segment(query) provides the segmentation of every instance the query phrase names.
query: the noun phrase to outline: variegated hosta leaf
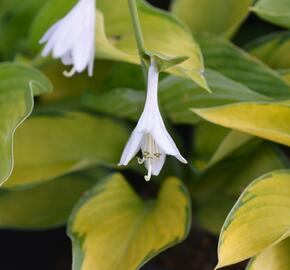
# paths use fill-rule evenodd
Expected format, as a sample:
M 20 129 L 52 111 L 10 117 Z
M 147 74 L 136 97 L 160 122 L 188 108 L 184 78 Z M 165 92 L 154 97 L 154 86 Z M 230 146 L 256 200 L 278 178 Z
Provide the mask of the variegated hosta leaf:
M 216 268 L 219 268 L 242 261 L 263 252 L 268 248 L 277 244 L 290 236 L 290 170 L 274 171 L 259 178 L 255 181 L 245 190 L 228 216 L 224 224 L 220 234 L 218 253 L 219 262 Z
M 271 67 L 275 69 L 290 69 L 290 57 L 289 53 L 290 49 L 290 31 L 283 31 L 285 32 L 280 32 L 261 37 L 249 43 L 245 48 L 252 54 L 266 63 Z
M 283 27 L 290 28 L 290 2 L 287 0 L 259 0 L 252 9 L 252 11 L 256 13 L 258 16 L 267 21 L 271 23 L 276 24 Z
M 59 113 L 52 113 L 35 115 L 26 121 L 17 132 L 14 145 L 15 151 L 15 169 L 9 180 L 5 183 L 5 187 L 10 188 L 25 186 L 29 184 L 37 184 L 54 178 L 72 171 L 77 171 L 91 166 L 95 164 L 101 164 L 109 166 L 116 166 L 121 152 L 128 137 L 128 132 L 122 125 L 108 118 L 94 116 L 86 113 L 72 112 L 61 112 Z
M 290 97 L 290 88 L 277 71 L 272 70 L 259 60 L 253 56 L 240 49 L 229 42 L 219 38 L 206 36 L 208 37 L 200 37 L 198 40 L 204 56 L 206 67 L 218 71 L 227 77 L 248 87 L 252 90 L 276 99 L 285 99 Z
M 10 63 L 2 63 L 0 66 L 0 142 L 0 184 L 4 182 L 9 176 L 13 168 L 13 138 L 16 128 L 26 119 L 33 109 L 33 95 L 38 95 L 42 93 L 52 91 L 52 87 L 50 82 L 43 74 L 36 70 L 22 65 Z
M 186 190 L 182 183 L 177 179 L 172 177 L 167 179 L 162 186 L 158 196 L 156 200 L 145 201 L 137 195 L 121 175 L 115 174 L 92 188 L 76 206 L 70 218 L 68 230 L 68 233 L 72 241 L 73 249 L 73 270 L 89 270 L 93 269 L 112 270 L 134 270 L 138 269 L 151 258 L 167 248 L 182 241 L 186 236 L 189 230 L 191 221 L 191 211 L 190 200 Z
M 174 0 L 172 5 L 172 9 L 173 13 L 177 14 L 190 28 L 194 33 L 199 33 L 206 32 L 214 34 L 223 36 L 228 38 L 232 36 L 243 21 L 249 13 L 249 8 L 252 4 L 252 0 L 245 0 L 241 1 L 231 0 L 221 0 L 217 1 L 207 0 Z
M 204 119 L 218 125 L 224 126 L 233 129 L 276 142 L 289 146 L 290 146 L 290 127 L 289 123 L 290 115 L 290 105 L 286 101 L 283 103 L 241 103 L 233 104 L 222 106 L 198 109 L 192 109 L 195 113 Z
M 250 261 L 246 270 L 289 270 L 290 268 L 290 238 L 287 238 L 278 244 L 271 247 L 267 249 L 260 254 L 258 255 Z
M 193 124 L 199 121 L 199 117 L 192 117 L 189 107 L 203 107 L 221 105 L 230 103 L 234 103 L 242 101 L 262 101 L 271 100 L 271 98 L 255 92 L 240 84 L 229 79 L 218 73 L 208 69 L 205 74 L 206 79 L 212 91 L 211 95 L 196 84 L 187 79 L 170 76 L 160 81 L 159 90 L 160 105 L 165 113 L 173 123 L 182 123 Z M 136 91 L 132 89 L 118 88 L 100 95 L 90 94 L 86 95 L 83 99 L 84 104 L 90 108 L 100 112 L 105 112 L 112 115 L 133 120 L 137 120 L 142 112 L 145 100 L 145 93 L 140 91 Z
M 192 37 L 190 31 L 177 19 L 172 14 L 153 7 L 143 0 L 137 0 L 138 11 L 145 43 L 145 48 L 148 53 L 153 54 L 163 55 L 167 58 L 174 58 L 185 57 L 189 59 L 175 66 L 168 68 L 168 72 L 181 76 L 189 78 L 193 80 L 203 87 L 207 89 L 207 85 L 203 75 L 203 59 L 199 47 Z M 99 58 L 109 59 L 128 62 L 136 64 L 140 62 L 138 54 L 127 0 L 110 1 L 108 0 L 99 0 L 96 5 L 101 10 L 97 12 L 96 35 L 96 56 Z M 31 32 L 31 37 L 32 43 L 36 44 L 48 27 L 67 12 L 71 6 L 72 0 L 65 4 L 60 4 L 58 0 L 54 0 L 48 2 L 40 11 L 34 22 Z M 113 5 L 119 8 L 112 8 Z

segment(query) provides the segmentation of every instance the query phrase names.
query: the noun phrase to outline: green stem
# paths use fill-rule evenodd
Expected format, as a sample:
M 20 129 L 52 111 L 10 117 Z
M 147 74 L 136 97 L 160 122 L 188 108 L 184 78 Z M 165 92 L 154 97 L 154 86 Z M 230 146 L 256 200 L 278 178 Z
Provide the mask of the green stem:
M 143 36 L 139 18 L 136 2 L 136 0 L 128 0 L 129 9 L 131 16 L 136 41 L 139 54 L 142 66 L 143 73 L 145 81 L 147 81 L 147 67 L 145 61 L 146 53 L 145 49 Z

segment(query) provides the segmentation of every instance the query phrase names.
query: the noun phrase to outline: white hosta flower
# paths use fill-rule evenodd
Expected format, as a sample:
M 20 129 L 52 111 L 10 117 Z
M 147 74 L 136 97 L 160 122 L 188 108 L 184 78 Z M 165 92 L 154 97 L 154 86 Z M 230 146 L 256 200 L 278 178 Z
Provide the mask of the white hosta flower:
M 163 167 L 165 161 L 166 155 L 171 155 L 176 157 L 180 161 L 184 163 L 188 162 L 182 157 L 173 140 L 167 131 L 160 113 L 158 105 L 158 80 L 159 74 L 157 65 L 154 59 L 151 59 L 151 64 L 149 68 L 148 79 L 147 94 L 145 106 L 142 114 L 135 129 L 132 134 L 124 150 L 120 160 L 119 165 L 127 165 L 129 162 L 137 153 L 141 149 L 143 157 L 138 159 L 139 164 L 145 163 L 144 164 L 148 171 L 148 174 L 144 177 L 146 181 L 150 181 L 151 175 L 158 175 Z
M 73 66 L 70 72 L 64 72 L 64 75 L 69 77 L 73 75 L 77 72 L 79 73 L 88 68 L 89 75 L 92 76 L 93 72 L 93 67 L 95 52 L 95 35 L 96 13 L 96 0 L 79 0 L 69 13 L 63 18 L 54 24 L 44 35 L 40 41 L 41 44 L 46 43 L 46 44 L 42 52 L 43 57 L 47 56 L 51 53 L 54 58 L 60 58 L 64 65 L 71 65 Z

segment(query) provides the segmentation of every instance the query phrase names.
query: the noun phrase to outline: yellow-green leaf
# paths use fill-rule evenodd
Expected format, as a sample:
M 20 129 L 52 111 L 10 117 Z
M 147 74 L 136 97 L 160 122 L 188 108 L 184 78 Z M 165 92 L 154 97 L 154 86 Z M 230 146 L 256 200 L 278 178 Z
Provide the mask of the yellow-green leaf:
M 247 270 L 289 270 L 290 268 L 290 238 L 287 238 L 278 244 L 265 250 L 265 251 L 258 255 L 253 259 L 252 259 L 248 265 Z
M 52 113 L 35 115 L 26 121 L 16 133 L 14 146 L 15 152 L 15 168 L 9 180 L 5 183 L 5 187 L 12 188 L 30 184 L 37 184 L 41 182 L 49 180 L 69 172 L 75 171 L 89 167 L 95 164 L 102 164 L 110 166 L 116 166 L 123 147 L 128 137 L 128 132 L 123 126 L 108 118 L 94 116 L 87 113 L 69 112 L 63 113 Z
M 290 115 L 290 105 L 285 103 L 241 103 L 222 106 L 199 109 L 192 109 L 196 114 L 208 121 L 223 126 L 253 135 L 276 142 L 290 146 L 290 127 L 289 123 Z
M 186 189 L 178 179 L 172 177 L 167 179 L 162 186 L 157 199 L 153 200 L 145 201 L 137 195 L 121 175 L 116 174 L 95 186 L 78 204 L 75 208 L 70 218 L 68 232 L 73 244 L 73 270 L 89 270 L 93 269 L 112 270 L 134 270 L 138 269 L 151 258 L 163 250 L 183 240 L 186 236 L 189 230 L 191 217 L 190 202 Z
M 191 78 L 193 80 L 203 87 L 207 88 L 206 82 L 203 76 L 204 69 L 202 55 L 198 45 L 194 40 L 188 29 L 176 18 L 169 13 L 158 9 L 151 6 L 142 0 L 138 0 L 137 2 L 142 30 L 144 36 L 145 48 L 147 52 L 161 54 L 171 58 L 182 57 L 188 57 L 187 60 L 176 66 L 171 67 L 167 71 L 175 75 Z M 139 62 L 136 46 L 131 24 L 128 24 L 129 29 L 123 29 L 122 32 L 127 32 L 122 37 L 114 42 L 114 46 L 129 55 L 135 55 L 135 59 L 134 62 Z
M 220 234 L 218 253 L 219 262 L 217 268 L 219 268 L 236 263 L 257 255 L 257 254 L 287 238 L 290 234 L 290 170 L 274 171 L 259 178 L 250 185 L 243 193 L 231 211 L 224 224 Z
M 254 12 L 260 17 L 265 20 L 277 25 L 288 28 L 290 28 L 290 2 L 287 0 L 259 0 L 255 5 L 255 6 L 251 8 L 253 12 Z
M 52 91 L 52 87 L 50 82 L 43 74 L 36 70 L 22 65 L 11 63 L 1 63 L 0 68 L 0 131 L 0 184 L 4 182 L 9 176 L 13 168 L 13 137 L 16 129 L 30 114 L 33 108 L 34 100 L 33 94 L 38 95 L 42 93 Z
M 283 31 L 285 32 L 280 32 L 261 37 L 257 39 L 248 44 L 245 48 L 252 54 L 266 63 L 271 67 L 275 69 L 290 69 L 290 53 L 289 55 L 290 47 L 290 31 Z
M 220 35 L 226 37 L 231 37 L 249 13 L 249 8 L 252 4 L 252 0 L 245 0 L 241 1 L 231 0 L 221 0 L 217 1 L 207 0 L 173 0 L 172 11 L 186 23 L 191 29 L 195 33 L 208 32 L 213 34 Z

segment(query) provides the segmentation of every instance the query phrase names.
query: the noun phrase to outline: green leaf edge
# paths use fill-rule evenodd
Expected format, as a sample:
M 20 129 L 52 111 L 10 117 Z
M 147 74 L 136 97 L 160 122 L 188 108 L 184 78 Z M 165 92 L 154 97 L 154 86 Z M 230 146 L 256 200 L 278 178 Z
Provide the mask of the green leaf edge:
M 0 179 L 0 186 L 5 182 L 6 182 L 12 173 L 13 172 L 14 164 L 14 135 L 16 131 L 17 128 L 30 116 L 33 110 L 34 106 L 34 99 L 33 86 L 34 84 L 41 88 L 44 92 L 52 92 L 53 90 L 52 84 L 50 82 L 43 74 L 36 69 L 20 64 L 15 64 L 8 62 L 5 62 L 1 63 L 0 68 L 4 68 L 8 66 L 12 66 L 24 68 L 29 68 L 34 71 L 33 72 L 37 73 L 48 82 L 48 89 L 45 89 L 39 82 L 32 80 L 31 79 L 28 83 L 28 87 L 25 91 L 25 96 L 24 94 L 27 104 L 27 111 L 26 111 L 24 116 L 18 121 L 12 130 L 11 135 L 7 143 L 10 147 L 11 151 L 11 157 L 9 157 L 9 171 L 6 176 L 2 179 Z

